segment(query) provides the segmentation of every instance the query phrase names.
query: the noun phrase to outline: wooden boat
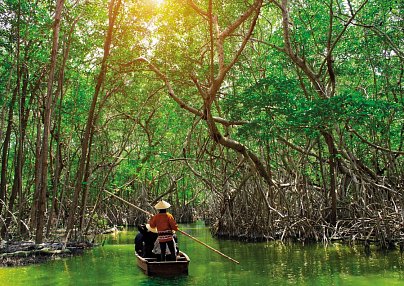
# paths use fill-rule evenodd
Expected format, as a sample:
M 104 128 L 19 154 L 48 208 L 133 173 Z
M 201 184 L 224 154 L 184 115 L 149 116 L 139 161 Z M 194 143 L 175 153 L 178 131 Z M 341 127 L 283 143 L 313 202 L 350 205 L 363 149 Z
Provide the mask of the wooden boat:
M 188 256 L 183 252 L 180 251 L 176 261 L 159 261 L 155 258 L 144 258 L 140 256 L 136 253 L 137 265 L 143 270 L 146 275 L 153 276 L 171 276 L 188 275 L 188 266 L 190 261 Z

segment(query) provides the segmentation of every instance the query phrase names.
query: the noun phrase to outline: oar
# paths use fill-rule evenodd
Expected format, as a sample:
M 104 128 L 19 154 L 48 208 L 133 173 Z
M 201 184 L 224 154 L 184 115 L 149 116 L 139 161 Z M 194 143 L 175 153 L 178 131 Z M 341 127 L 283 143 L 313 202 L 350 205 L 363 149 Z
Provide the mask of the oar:
M 239 264 L 239 261 L 236 260 L 226 255 L 210 246 L 194 237 L 187 233 L 179 229 L 178 231 L 184 235 L 190 238 L 204 246 L 218 254 L 230 260 L 235 263 Z M 153 215 L 153 214 L 147 211 L 142 209 L 135 205 L 112 193 L 106 190 L 103 191 L 105 192 L 112 196 L 129 205 L 137 209 L 138 210 L 143 212 L 149 215 Z

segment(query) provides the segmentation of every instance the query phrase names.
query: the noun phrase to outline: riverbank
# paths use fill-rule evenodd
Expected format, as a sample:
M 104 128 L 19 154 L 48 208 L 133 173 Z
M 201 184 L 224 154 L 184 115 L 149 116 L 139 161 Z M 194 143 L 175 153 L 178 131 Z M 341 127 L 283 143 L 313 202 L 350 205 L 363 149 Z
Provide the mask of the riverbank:
M 74 256 L 82 254 L 87 249 L 94 247 L 95 244 L 88 242 L 76 242 L 60 243 L 48 242 L 37 245 L 32 241 L 8 242 L 3 241 L 0 246 L 0 267 L 8 267 L 19 266 L 42 263 L 51 260 Z
M 82 254 L 85 250 L 90 249 L 98 245 L 97 243 L 94 243 L 96 234 L 93 234 L 91 238 L 84 238 L 78 241 L 61 242 L 59 238 L 57 242 L 53 241 L 49 241 L 41 244 L 35 244 L 34 241 L 0 241 L 0 267 L 6 267 L 21 266 L 46 262 L 52 260 L 64 258 Z M 118 233 L 123 227 L 112 226 L 112 227 L 105 229 L 98 234 L 100 235 L 106 235 L 116 233 Z M 60 229 L 55 232 L 55 236 L 60 238 L 60 235 L 65 233 L 65 229 Z

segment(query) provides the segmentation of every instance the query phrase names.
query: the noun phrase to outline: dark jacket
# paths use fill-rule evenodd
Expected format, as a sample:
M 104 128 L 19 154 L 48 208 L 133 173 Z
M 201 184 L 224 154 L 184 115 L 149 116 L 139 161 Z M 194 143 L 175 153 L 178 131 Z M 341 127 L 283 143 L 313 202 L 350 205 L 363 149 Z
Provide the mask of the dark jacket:
M 139 225 L 141 226 L 138 226 L 139 233 L 136 235 L 135 240 L 135 250 L 140 256 L 145 257 L 153 257 L 153 255 L 152 251 L 154 246 L 154 242 L 155 242 L 157 238 L 157 234 L 149 231 L 147 229 L 144 225 Z

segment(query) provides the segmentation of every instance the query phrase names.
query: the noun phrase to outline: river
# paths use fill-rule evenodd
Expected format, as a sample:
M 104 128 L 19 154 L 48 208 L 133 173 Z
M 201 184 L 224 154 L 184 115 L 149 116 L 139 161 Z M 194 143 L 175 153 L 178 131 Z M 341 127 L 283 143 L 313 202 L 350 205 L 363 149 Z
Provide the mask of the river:
M 0 268 L 0 285 L 7 286 L 87 285 L 148 285 L 214 286 L 261 285 L 339 285 L 370 285 L 374 286 L 383 285 L 404 285 L 404 261 L 399 251 L 384 253 L 373 251 L 369 256 L 365 256 L 361 247 L 354 248 L 343 245 L 336 244 L 326 247 L 320 244 L 311 245 L 291 244 L 283 244 L 278 242 L 258 243 L 247 243 L 228 240 L 217 240 L 211 236 L 208 228 L 201 222 L 191 224 L 182 224 L 180 228 L 195 237 L 240 262 L 239 266 L 185 236 L 178 234 L 180 249 L 187 253 L 191 260 L 189 268 L 189 275 L 175 278 L 155 278 L 147 277 L 136 265 L 133 242 L 135 231 L 131 229 L 112 235 L 101 237 L 105 241 L 104 246 L 100 246 L 88 251 L 84 255 L 66 259 L 55 260 L 39 265 L 10 268 Z

